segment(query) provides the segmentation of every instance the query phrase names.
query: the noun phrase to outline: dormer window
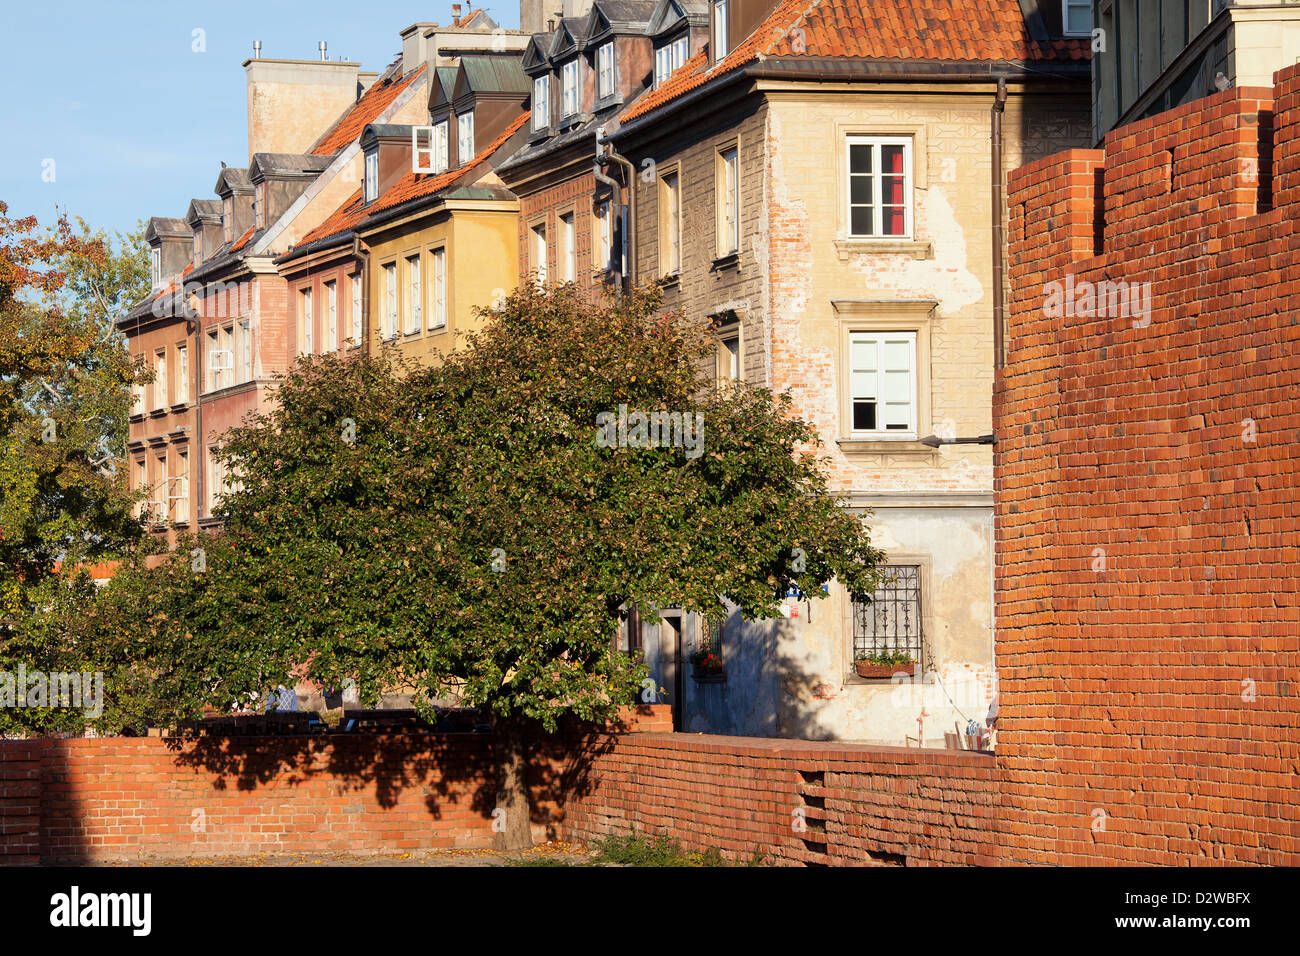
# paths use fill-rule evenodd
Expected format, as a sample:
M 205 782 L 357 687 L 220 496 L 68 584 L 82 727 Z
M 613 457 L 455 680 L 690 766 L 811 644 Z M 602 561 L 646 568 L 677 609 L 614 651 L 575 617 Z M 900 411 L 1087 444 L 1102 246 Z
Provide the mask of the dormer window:
M 438 173 L 445 172 L 449 167 L 449 122 L 445 120 L 433 127 L 433 170 Z
M 578 62 L 576 59 L 562 65 L 562 116 L 568 117 L 578 113 L 579 98 L 578 91 Z
M 434 126 L 414 126 L 412 130 L 412 173 L 432 173 L 436 171 L 434 160 Z
M 1068 36 L 1090 36 L 1092 29 L 1092 5 L 1091 0 L 1062 0 L 1063 10 L 1063 33 Z
M 458 116 L 457 120 L 458 132 L 458 157 L 460 165 L 464 165 L 472 160 L 475 156 L 474 127 L 474 114 L 472 110 Z
M 674 72 L 683 65 L 688 57 L 689 47 L 689 36 L 683 36 L 657 49 L 655 53 L 655 87 L 659 86 Z
M 712 35 L 712 58 L 715 63 L 721 61 L 729 51 L 729 37 L 727 17 L 728 0 L 714 0 L 713 4 Z
M 264 228 L 266 224 L 266 185 L 264 181 L 256 184 L 254 191 L 254 211 L 255 227 L 259 229 Z
M 201 228 L 195 230 L 193 234 L 193 263 L 196 268 L 201 264 L 203 251 L 202 236 Z
M 378 154 L 376 150 L 365 154 L 364 167 L 363 197 L 365 203 L 372 203 L 378 196 Z
M 223 201 L 223 241 L 227 243 L 231 242 L 233 236 L 234 218 L 234 211 L 233 196 L 227 196 Z
M 597 97 L 601 99 L 613 95 L 615 89 L 614 84 L 614 41 L 609 41 L 599 47 L 596 54 L 597 70 Z
M 532 127 L 534 131 L 543 130 L 549 125 L 549 74 L 534 78 L 532 102 Z
M 150 269 L 152 287 L 157 288 L 161 286 L 161 251 L 159 247 L 152 247 L 150 251 Z

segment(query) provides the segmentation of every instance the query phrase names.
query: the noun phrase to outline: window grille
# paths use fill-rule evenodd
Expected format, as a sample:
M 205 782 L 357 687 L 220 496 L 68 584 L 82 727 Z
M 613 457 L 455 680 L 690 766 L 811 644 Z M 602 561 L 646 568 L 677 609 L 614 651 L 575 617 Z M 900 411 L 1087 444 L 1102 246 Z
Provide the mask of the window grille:
M 918 662 L 922 661 L 923 638 L 920 566 L 883 567 L 884 578 L 869 601 L 853 601 L 853 646 L 855 659 L 882 654 L 906 653 Z

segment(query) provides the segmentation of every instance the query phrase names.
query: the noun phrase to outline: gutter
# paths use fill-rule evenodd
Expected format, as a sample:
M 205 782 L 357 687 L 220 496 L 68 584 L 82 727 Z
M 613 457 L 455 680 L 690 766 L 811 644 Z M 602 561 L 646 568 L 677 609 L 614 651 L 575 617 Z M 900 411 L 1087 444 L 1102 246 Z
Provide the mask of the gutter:
M 629 292 L 635 287 L 637 275 L 636 262 L 636 246 L 633 238 L 637 217 L 637 206 L 635 184 L 635 168 L 631 162 L 616 151 L 610 140 L 603 138 L 599 130 L 597 136 L 597 145 L 607 159 L 618 164 L 623 168 L 627 185 L 627 202 L 628 214 L 622 238 L 626 249 L 624 260 L 624 289 Z M 598 180 L 612 184 L 613 180 L 602 175 L 599 170 L 603 160 L 598 158 L 595 165 Z

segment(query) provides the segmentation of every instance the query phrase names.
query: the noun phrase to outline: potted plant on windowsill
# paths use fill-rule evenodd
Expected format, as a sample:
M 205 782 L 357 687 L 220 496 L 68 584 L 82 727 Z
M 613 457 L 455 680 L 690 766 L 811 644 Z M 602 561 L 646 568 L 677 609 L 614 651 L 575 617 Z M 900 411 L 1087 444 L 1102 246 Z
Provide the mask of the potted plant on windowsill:
M 887 678 L 897 674 L 914 675 L 917 662 L 911 655 L 905 652 L 860 654 L 855 663 L 856 674 L 861 678 Z
M 705 650 L 697 650 L 691 654 L 690 659 L 693 666 L 693 678 L 700 682 L 720 682 L 725 680 L 725 672 L 722 659 L 711 651 Z

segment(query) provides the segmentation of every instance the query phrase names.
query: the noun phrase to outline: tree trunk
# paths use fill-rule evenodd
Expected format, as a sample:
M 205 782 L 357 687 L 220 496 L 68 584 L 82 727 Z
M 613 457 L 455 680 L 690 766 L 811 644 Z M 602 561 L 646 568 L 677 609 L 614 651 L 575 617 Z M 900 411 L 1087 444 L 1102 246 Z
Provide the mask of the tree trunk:
M 520 721 L 508 719 L 494 721 L 494 744 L 497 762 L 497 790 L 496 807 L 493 813 L 493 829 L 497 834 L 496 845 L 498 850 L 515 853 L 533 847 L 529 793 L 527 789 L 527 752 L 525 730 Z

